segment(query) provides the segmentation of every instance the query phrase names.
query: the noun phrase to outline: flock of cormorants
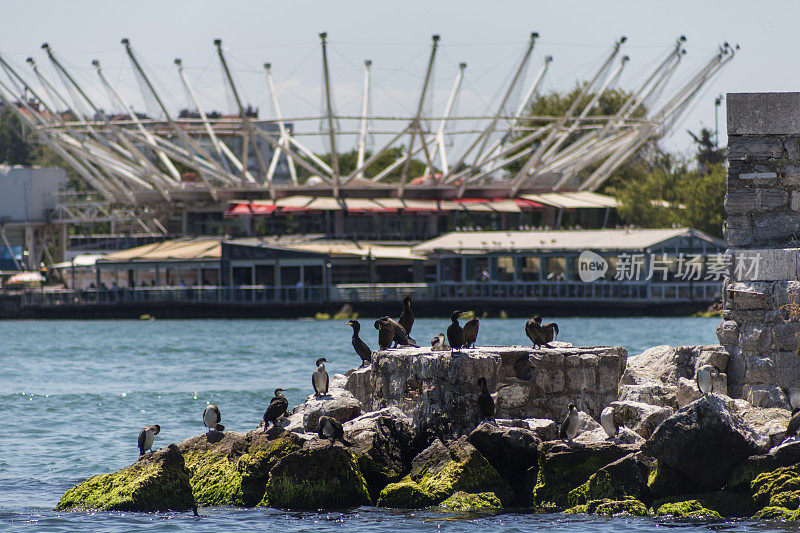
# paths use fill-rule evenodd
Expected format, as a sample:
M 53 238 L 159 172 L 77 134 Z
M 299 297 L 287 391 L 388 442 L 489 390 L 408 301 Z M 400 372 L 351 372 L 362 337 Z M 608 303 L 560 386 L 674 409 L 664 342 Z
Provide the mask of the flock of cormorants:
M 410 296 L 404 296 L 402 312 L 397 321 L 386 315 L 375 321 L 374 326 L 378 333 L 378 343 L 380 351 L 403 346 L 419 347 L 410 335 L 415 321 Z M 479 329 L 478 317 L 471 317 L 462 327 L 458 321 L 465 313 L 459 310 L 452 312 L 446 334 L 440 333 L 431 340 L 431 351 L 449 351 L 454 355 L 461 350 L 475 347 Z M 542 316 L 536 315 L 526 321 L 525 332 L 535 347 L 550 347 L 549 343 L 555 340 L 560 330 L 555 323 L 542 324 Z M 288 415 L 288 402 L 281 388 L 277 388 L 263 416 L 264 431 Z M 318 436 L 322 439 L 327 439 L 331 447 L 337 439 L 347 446 L 342 424 L 332 417 L 322 416 L 319 420 Z M 479 377 L 477 384 L 481 389 L 477 399 L 480 421 L 494 421 L 495 403 L 488 389 L 486 377 Z M 568 414 L 560 425 L 559 438 L 571 441 L 578 435 L 580 427 L 580 416 L 576 405 L 570 403 Z M 362 360 L 361 366 L 372 363 L 373 350 L 359 337 L 361 326 L 357 320 L 350 320 L 345 324 L 353 328 L 352 345 L 355 352 Z M 600 423 L 610 439 L 617 436 L 620 428 L 624 426 L 622 419 L 612 406 L 608 406 L 601 412 Z M 329 362 L 323 357 L 316 360 L 316 368 L 312 375 L 312 384 L 316 398 L 328 393 L 329 379 L 324 363 Z M 703 395 L 713 392 L 713 381 L 720 373 L 713 365 L 706 364 L 697 369 L 696 384 Z M 220 411 L 216 405 L 210 404 L 203 411 L 203 423 L 209 429 L 208 433 L 224 431 Z M 161 430 L 158 424 L 144 427 L 139 433 L 138 442 L 140 456 L 152 449 L 154 438 Z M 786 437 L 796 436 L 800 428 L 800 409 L 795 409 L 787 429 Z

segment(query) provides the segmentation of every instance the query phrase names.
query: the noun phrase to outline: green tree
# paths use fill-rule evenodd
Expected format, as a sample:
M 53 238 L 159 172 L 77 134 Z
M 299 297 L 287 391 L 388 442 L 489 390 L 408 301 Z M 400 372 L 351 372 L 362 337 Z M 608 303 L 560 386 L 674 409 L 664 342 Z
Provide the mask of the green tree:
M 20 120 L 13 110 L 0 104 L 0 163 L 15 165 L 29 165 L 32 158 L 32 153 L 31 145 L 25 142 L 23 135 L 23 127 Z

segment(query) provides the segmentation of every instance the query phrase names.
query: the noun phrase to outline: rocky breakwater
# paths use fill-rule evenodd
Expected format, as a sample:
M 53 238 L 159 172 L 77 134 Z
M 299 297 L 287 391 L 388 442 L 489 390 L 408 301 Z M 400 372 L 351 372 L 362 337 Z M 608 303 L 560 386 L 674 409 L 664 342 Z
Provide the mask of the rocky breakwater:
M 553 348 L 536 349 L 519 346 L 482 347 L 463 350 L 459 353 L 433 352 L 424 348 L 406 348 L 374 352 L 372 366 L 349 372 L 344 387 L 358 399 L 366 410 L 375 410 L 390 406 L 398 407 L 411 418 L 414 425 L 422 432 L 431 432 L 439 437 L 450 438 L 469 433 L 479 422 L 477 399 L 480 390 L 477 379 L 485 376 L 490 391 L 494 392 L 497 418 L 562 420 L 570 403 L 597 419 L 603 408 L 617 399 L 617 385 L 626 365 L 627 349 L 620 347 L 575 347 L 567 343 L 553 342 Z

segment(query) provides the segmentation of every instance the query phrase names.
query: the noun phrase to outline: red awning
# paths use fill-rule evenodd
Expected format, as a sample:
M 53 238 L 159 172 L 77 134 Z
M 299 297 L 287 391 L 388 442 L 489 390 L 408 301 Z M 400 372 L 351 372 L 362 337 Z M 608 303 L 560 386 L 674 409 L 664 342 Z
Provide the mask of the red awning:
M 524 208 L 541 208 L 545 207 L 543 204 L 530 200 L 522 198 L 514 198 L 513 200 L 519 207 Z
M 231 204 L 224 214 L 225 217 L 254 216 L 265 216 L 274 212 L 278 208 L 275 205 L 259 203 L 238 203 L 234 204 Z

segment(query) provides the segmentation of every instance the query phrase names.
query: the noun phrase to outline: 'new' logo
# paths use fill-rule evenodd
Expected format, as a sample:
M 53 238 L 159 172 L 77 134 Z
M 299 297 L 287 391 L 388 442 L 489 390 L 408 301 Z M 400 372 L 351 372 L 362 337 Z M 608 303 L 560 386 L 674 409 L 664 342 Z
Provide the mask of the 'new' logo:
M 591 251 L 583 251 L 578 258 L 578 273 L 582 282 L 591 282 L 601 278 L 604 276 L 608 269 L 608 263 L 603 257 Z

